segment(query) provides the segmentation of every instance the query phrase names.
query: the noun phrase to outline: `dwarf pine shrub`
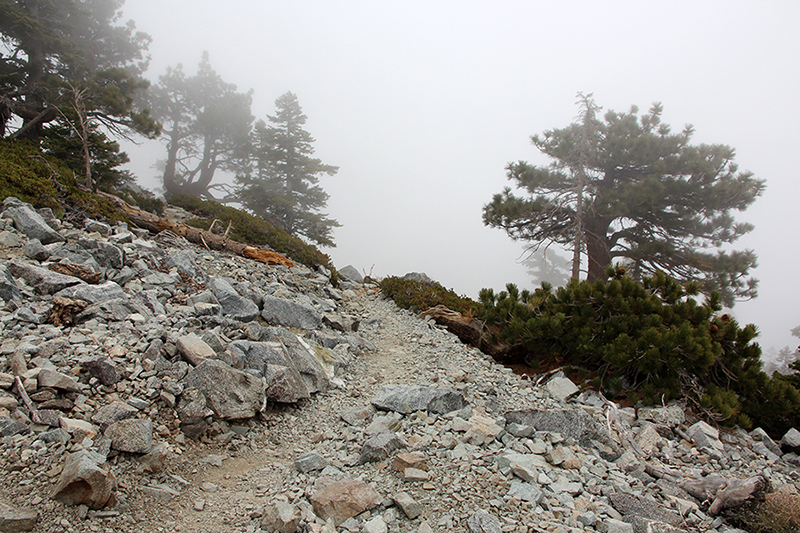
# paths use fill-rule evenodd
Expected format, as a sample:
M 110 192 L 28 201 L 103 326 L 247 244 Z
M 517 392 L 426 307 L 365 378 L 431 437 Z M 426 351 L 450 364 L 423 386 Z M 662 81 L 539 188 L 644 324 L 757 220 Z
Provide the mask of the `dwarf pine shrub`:
M 740 327 L 736 321 L 721 311 L 720 296 L 714 292 L 701 304 L 695 299 L 700 290 L 696 283 L 682 284 L 660 272 L 640 283 L 625 275 L 624 269 L 609 269 L 610 282 L 572 281 L 555 291 L 547 284 L 534 291 L 520 291 L 511 283 L 499 295 L 488 289 L 481 290 L 482 318 L 497 329 L 493 341 L 503 341 L 521 348 L 532 367 L 545 360 L 571 366 L 594 376 L 593 384 L 610 396 L 622 393 L 633 395 L 649 405 L 659 405 L 673 399 L 686 398 L 697 408 L 719 422 L 749 427 L 754 423 L 777 435 L 800 422 L 800 392 L 786 380 L 771 379 L 762 371 L 761 348 L 754 341 L 758 330 L 752 325 Z
M 452 290 L 447 289 L 437 282 L 427 283 L 421 281 L 391 276 L 381 280 L 380 287 L 383 294 L 392 299 L 399 307 L 412 310 L 418 313 L 439 305 L 442 305 L 452 310 L 471 316 L 481 307 L 474 301 L 464 296 L 460 296 Z

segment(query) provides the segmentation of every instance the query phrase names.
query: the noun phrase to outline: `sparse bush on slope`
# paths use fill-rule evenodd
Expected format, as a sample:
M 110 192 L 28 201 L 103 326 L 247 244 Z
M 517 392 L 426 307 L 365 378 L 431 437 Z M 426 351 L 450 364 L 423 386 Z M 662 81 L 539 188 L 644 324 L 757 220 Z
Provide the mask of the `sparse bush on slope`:
M 421 281 L 391 276 L 381 280 L 380 285 L 383 294 L 393 299 L 399 307 L 412 310 L 419 313 L 438 305 L 442 305 L 450 309 L 470 316 L 479 310 L 480 304 L 466 297 L 457 295 L 454 291 L 447 289 L 437 282 L 427 283 Z

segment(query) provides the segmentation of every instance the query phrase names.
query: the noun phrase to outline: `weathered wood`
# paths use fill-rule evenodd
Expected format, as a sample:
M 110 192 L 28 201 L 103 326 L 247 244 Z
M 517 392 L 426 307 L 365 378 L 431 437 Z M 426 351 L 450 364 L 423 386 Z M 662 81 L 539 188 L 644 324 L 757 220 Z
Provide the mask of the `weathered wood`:
M 769 487 L 769 481 L 762 475 L 757 475 L 744 480 L 732 480 L 721 490 L 717 492 L 713 501 L 709 507 L 708 512 L 709 516 L 717 516 L 722 510 L 737 507 L 752 499 L 761 497 Z
M 445 326 L 448 330 L 454 334 L 463 342 L 476 346 L 481 339 L 484 328 L 484 323 L 474 318 L 467 317 L 442 305 L 438 305 L 434 307 L 422 312 L 419 316 L 424 318 L 428 317 L 433 319 L 436 323 Z
M 225 235 L 218 235 L 208 231 L 186 225 L 139 209 L 129 204 L 116 196 L 105 193 L 98 193 L 114 202 L 117 208 L 126 214 L 131 222 L 138 227 L 145 229 L 153 233 L 159 233 L 163 231 L 168 231 L 185 238 L 190 242 L 204 246 L 209 249 L 226 251 L 264 263 L 282 265 L 288 267 L 293 267 L 294 263 L 283 255 L 273 251 L 250 246 L 227 238 L 227 230 Z

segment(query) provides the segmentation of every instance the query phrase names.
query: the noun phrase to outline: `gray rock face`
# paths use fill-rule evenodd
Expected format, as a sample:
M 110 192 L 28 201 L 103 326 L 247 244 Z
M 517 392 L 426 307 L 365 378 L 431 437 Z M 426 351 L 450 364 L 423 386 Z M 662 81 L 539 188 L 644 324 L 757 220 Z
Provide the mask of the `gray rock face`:
M 507 423 L 514 423 L 531 427 L 538 431 L 556 432 L 575 439 L 579 442 L 584 442 L 593 439 L 605 440 L 605 431 L 589 414 L 582 410 L 573 409 L 565 410 L 534 410 L 509 411 L 505 416 Z
M 192 250 L 181 250 L 176 253 L 167 256 L 166 261 L 168 267 L 175 267 L 181 273 L 198 283 L 205 284 L 207 280 L 205 273 L 197 266 L 196 261 L 197 254 Z
M 800 432 L 795 428 L 791 428 L 782 438 L 780 442 L 781 447 L 783 451 L 796 453 L 800 454 Z
M 470 533 L 502 533 L 502 528 L 500 522 L 497 517 L 484 510 L 480 510 L 471 516 L 467 521 L 467 526 Z
M 21 293 L 17 284 L 5 265 L 0 264 L 0 296 L 5 302 L 21 300 Z
M 348 265 L 338 270 L 339 275 L 354 283 L 363 283 L 363 277 L 354 266 Z
M 105 431 L 104 436 L 111 440 L 111 448 L 115 450 L 123 452 L 145 454 L 151 450 L 153 443 L 153 423 L 151 419 L 131 418 L 111 423 Z
M 78 240 L 78 244 L 89 253 L 90 253 L 97 263 L 103 267 L 109 267 L 115 269 L 121 269 L 125 262 L 125 254 L 122 248 L 116 245 L 101 240 L 83 237 Z
M 610 495 L 609 499 L 614 508 L 625 517 L 639 517 L 649 520 L 663 522 L 676 527 L 682 523 L 682 516 L 667 509 L 652 498 L 633 496 L 635 495 L 619 492 Z
M 72 454 L 67 457 L 57 484 L 53 492 L 52 498 L 67 505 L 78 505 L 83 504 L 92 509 L 100 509 L 113 501 L 112 497 L 116 487 L 116 479 L 110 471 L 104 468 L 105 458 L 96 453 L 83 450 Z
M 112 281 L 108 281 L 97 285 L 83 284 L 71 286 L 57 292 L 53 297 L 61 297 L 84 300 L 92 304 L 99 303 L 114 299 L 127 299 L 128 297 L 122 288 L 116 283 Z
M 312 342 L 306 340 L 283 328 L 266 328 L 265 333 L 266 340 L 280 342 L 283 346 L 289 359 L 300 374 L 307 389 L 312 393 L 326 391 L 330 386 L 329 376 L 318 357 L 314 352 L 315 348 L 320 348 Z
M 61 290 L 71 286 L 84 283 L 80 279 L 70 276 L 60 274 L 38 266 L 12 261 L 10 261 L 5 265 L 11 275 L 22 278 L 39 294 L 53 294 Z
M 134 417 L 138 414 L 138 410 L 124 402 L 117 400 L 100 408 L 92 417 L 92 422 L 104 430 L 110 425 L 116 422 Z
M 212 410 L 217 417 L 224 419 L 243 419 L 252 418 L 255 414 L 263 409 L 266 400 L 264 383 L 260 378 L 233 368 L 221 361 L 215 360 L 206 360 L 188 373 L 185 382 L 187 386 L 198 389 L 206 398 L 208 407 Z
M 204 395 L 198 388 L 190 387 L 184 390 L 179 404 L 177 409 L 177 413 L 180 420 L 181 431 L 188 436 L 192 438 L 197 438 L 203 434 L 209 426 L 205 418 L 211 417 L 214 413 L 208 406 Z
M 78 315 L 77 321 L 82 322 L 93 318 L 109 322 L 116 322 L 125 320 L 134 313 L 141 315 L 147 319 L 151 317 L 152 315 L 148 308 L 140 301 L 134 298 L 126 298 L 113 299 L 97 303 L 88 307 Z
M 31 239 L 25 244 L 23 252 L 26 257 L 39 261 L 45 261 L 50 255 L 50 253 L 38 239 Z
M 217 277 L 210 280 L 209 286 L 221 307 L 223 315 L 244 322 L 250 322 L 259 316 L 259 308 L 253 301 L 242 296 L 234 289 L 232 285 L 222 278 Z
M 369 462 L 376 462 L 386 459 L 397 450 L 407 448 L 408 444 L 402 437 L 395 433 L 390 431 L 386 431 L 375 435 L 366 441 L 362 448 L 358 462 L 361 464 Z
M 34 530 L 38 519 L 38 512 L 30 508 L 17 508 L 9 506 L 0 502 L 0 531 L 7 533 L 14 533 Z
M 719 431 L 703 421 L 698 421 L 689 428 L 686 432 L 698 448 L 706 448 L 710 451 L 715 451 L 720 453 L 724 452 L 724 446 L 719 437 Z
M 312 307 L 308 305 L 265 294 L 264 299 L 264 307 L 261 315 L 263 319 L 270 323 L 286 327 L 292 327 L 310 330 L 318 329 L 322 322 L 322 316 Z
M 42 244 L 46 244 L 65 241 L 64 237 L 47 224 L 45 220 L 30 204 L 23 204 L 13 207 L 6 208 L 3 212 L 3 217 L 12 219 L 16 228 L 29 238 L 38 239 Z
M 437 414 L 444 414 L 462 409 L 466 404 L 463 395 L 456 390 L 417 385 L 384 385 L 376 394 L 370 402 L 379 409 L 392 411 L 404 414 L 408 414 L 418 411 L 426 411 Z
M 279 342 L 267 342 L 235 341 L 228 346 L 228 351 L 242 368 L 253 370 L 265 379 L 266 385 L 265 393 L 267 400 L 280 403 L 295 403 L 300 400 L 311 397 L 302 377 L 289 357 L 286 348 Z

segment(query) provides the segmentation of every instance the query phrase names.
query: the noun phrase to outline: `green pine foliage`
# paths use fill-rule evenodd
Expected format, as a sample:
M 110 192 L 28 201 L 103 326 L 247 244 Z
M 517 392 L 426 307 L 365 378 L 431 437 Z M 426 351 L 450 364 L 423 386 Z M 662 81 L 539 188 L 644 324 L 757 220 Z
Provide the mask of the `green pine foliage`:
M 453 291 L 444 287 L 437 282 L 427 283 L 420 281 L 391 276 L 381 280 L 380 287 L 383 294 L 392 299 L 399 307 L 412 310 L 418 313 L 436 306 L 441 305 L 470 317 L 479 310 L 479 304 L 464 296 L 460 296 Z
M 721 313 L 720 296 L 715 292 L 702 303 L 697 302 L 698 284 L 681 284 L 661 271 L 639 283 L 627 276 L 622 268 L 609 268 L 610 282 L 572 282 L 554 291 L 547 283 L 535 291 L 520 291 L 513 284 L 496 296 L 491 289 L 484 289 L 480 296 L 483 308 L 479 315 L 491 326 L 498 327 L 493 342 L 500 341 L 521 347 L 534 368 L 545 361 L 568 365 L 595 376 L 593 384 L 612 397 L 622 393 L 639 398 L 647 405 L 658 405 L 674 399 L 686 398 L 698 408 L 719 422 L 750 427 L 754 422 L 768 431 L 779 433 L 800 422 L 800 393 L 789 381 L 769 378 L 762 370 L 760 346 L 754 342 L 758 330 L 752 324 L 742 327 L 727 315 Z
M 320 252 L 317 248 L 304 242 L 300 239 L 292 236 L 263 219 L 213 201 L 207 201 L 191 195 L 177 195 L 169 198 L 169 203 L 191 211 L 199 217 L 186 222 L 190 225 L 207 230 L 215 219 L 225 227 L 231 222 L 231 227 L 229 235 L 231 239 L 256 246 L 267 246 L 277 252 L 285 255 L 311 268 L 322 266 L 332 272 L 332 281 L 337 284 L 339 277 L 329 256 Z

